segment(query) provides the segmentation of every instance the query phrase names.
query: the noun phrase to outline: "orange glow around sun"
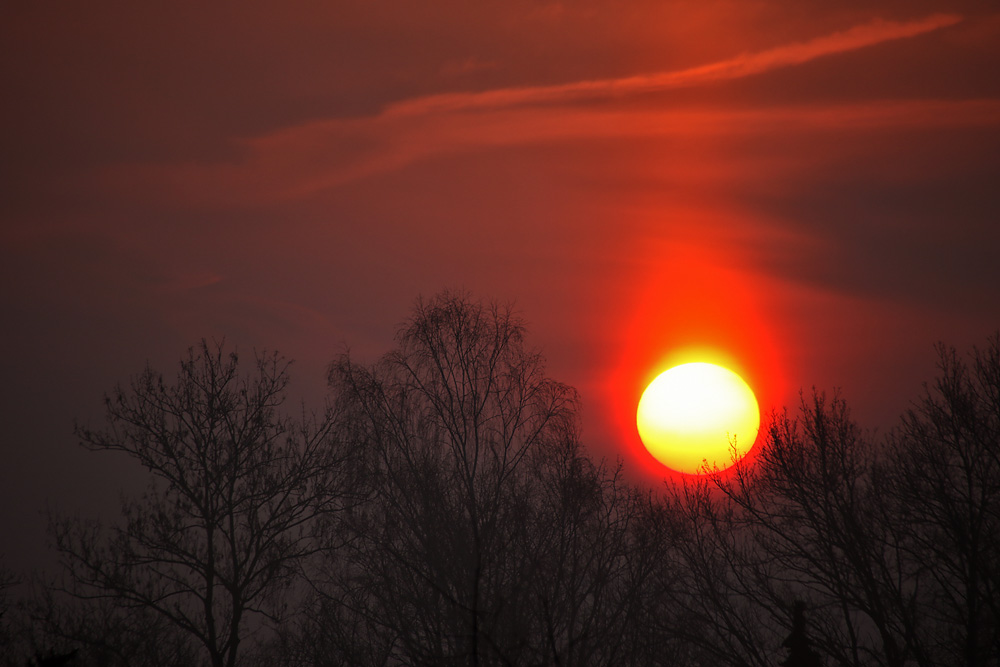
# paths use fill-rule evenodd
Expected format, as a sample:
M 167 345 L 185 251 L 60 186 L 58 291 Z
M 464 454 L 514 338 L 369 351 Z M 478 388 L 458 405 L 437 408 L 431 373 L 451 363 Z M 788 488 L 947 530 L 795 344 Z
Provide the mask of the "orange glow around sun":
M 644 287 L 634 294 L 616 334 L 621 343 L 604 385 L 618 441 L 623 444 L 622 454 L 650 481 L 699 472 L 703 458 L 723 469 L 731 464 L 728 438 L 722 446 L 722 455 L 694 454 L 698 465 L 674 462 L 644 445 L 637 422 L 637 411 L 645 389 L 666 370 L 691 362 L 706 362 L 733 371 L 756 397 L 758 419 L 766 421 L 770 413 L 786 401 L 781 350 L 767 316 L 767 285 L 739 254 L 720 244 L 693 240 L 665 239 L 655 244 L 647 242 L 643 249 L 646 275 L 635 280 Z M 759 423 L 748 426 L 746 421 L 739 428 L 723 426 L 723 433 L 736 434 L 738 447 L 750 463 L 757 453 L 747 432 L 756 435 Z

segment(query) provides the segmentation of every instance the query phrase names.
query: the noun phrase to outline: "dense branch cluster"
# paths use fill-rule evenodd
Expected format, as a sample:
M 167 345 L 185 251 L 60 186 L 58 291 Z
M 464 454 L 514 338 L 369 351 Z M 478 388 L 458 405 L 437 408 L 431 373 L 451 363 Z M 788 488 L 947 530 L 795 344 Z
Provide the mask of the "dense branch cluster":
M 542 358 L 525 344 L 524 326 L 509 308 L 448 294 L 421 303 L 397 334 L 396 348 L 372 365 L 342 355 L 329 367 L 330 405 L 322 415 L 292 419 L 283 413 L 288 364 L 278 355 L 258 355 L 246 374 L 236 354 L 205 342 L 185 359 L 173 384 L 151 369 L 107 398 L 107 427 L 77 432 L 84 447 L 125 453 L 149 471 L 150 483 L 143 496 L 123 501 L 121 519 L 110 525 L 53 514 L 50 531 L 63 563 L 60 575 L 35 582 L 32 594 L 16 604 L 3 597 L 0 624 L 13 665 L 64 658 L 78 665 L 293 665 L 297 666 L 484 665 L 706 665 L 996 666 L 1000 650 L 1000 337 L 966 359 L 942 346 L 940 375 L 889 435 L 876 437 L 855 425 L 843 400 L 818 394 L 805 398 L 797 415 L 773 415 L 757 454 L 727 472 L 657 489 L 642 489 L 624 479 L 621 466 L 593 461 L 581 446 L 576 392 L 546 377 Z

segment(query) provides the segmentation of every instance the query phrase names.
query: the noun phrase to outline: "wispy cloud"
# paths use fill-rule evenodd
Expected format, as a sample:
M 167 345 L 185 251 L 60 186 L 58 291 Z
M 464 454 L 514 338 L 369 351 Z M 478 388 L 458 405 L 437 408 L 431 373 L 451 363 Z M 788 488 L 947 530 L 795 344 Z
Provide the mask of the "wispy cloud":
M 576 82 L 558 85 L 501 89 L 477 93 L 458 93 L 429 96 L 398 103 L 387 108 L 383 115 L 389 116 L 478 109 L 495 109 L 512 106 L 545 103 L 561 103 L 586 98 L 660 91 L 749 76 L 784 67 L 802 64 L 821 57 L 854 50 L 889 41 L 916 36 L 959 23 L 963 17 L 952 14 L 935 14 L 918 20 L 903 22 L 877 20 L 805 42 L 789 44 L 754 53 L 745 53 L 729 59 L 688 69 L 620 78 Z
M 591 107 L 574 104 L 591 99 L 628 96 L 741 78 L 880 43 L 927 33 L 960 22 L 961 16 L 938 14 L 903 23 L 878 20 L 804 42 L 789 44 L 689 69 L 623 78 L 422 97 L 395 103 L 373 117 L 315 121 L 239 142 L 246 156 L 237 163 L 157 166 L 144 169 L 130 166 L 111 175 L 113 182 L 144 191 L 152 181 L 172 197 L 185 201 L 256 202 L 297 198 L 364 177 L 396 169 L 430 155 L 473 148 L 585 137 L 687 136 L 766 130 L 780 124 L 782 128 L 856 125 L 996 122 L 997 103 L 989 100 L 949 102 L 925 101 L 882 102 L 814 108 L 806 107 L 729 110 L 677 110 Z

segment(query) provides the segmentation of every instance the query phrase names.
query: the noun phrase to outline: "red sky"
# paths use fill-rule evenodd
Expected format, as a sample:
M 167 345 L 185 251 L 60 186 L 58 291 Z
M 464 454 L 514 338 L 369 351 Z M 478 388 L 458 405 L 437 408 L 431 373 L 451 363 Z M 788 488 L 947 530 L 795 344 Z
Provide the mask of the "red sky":
M 45 503 L 95 512 L 111 506 L 132 470 L 105 456 L 77 450 L 72 421 L 99 421 L 102 393 L 149 362 L 167 372 L 199 337 L 224 335 L 242 348 L 277 348 L 295 360 L 296 395 L 319 405 L 325 364 L 346 347 L 365 360 L 382 353 L 417 297 L 449 288 L 516 303 L 555 377 L 581 390 L 585 438 L 592 452 L 643 469 L 628 444 L 635 399 L 643 381 L 678 349 L 707 345 L 730 357 L 760 392 L 764 410 L 795 404 L 800 388 L 840 389 L 863 425 L 885 430 L 934 372 L 933 344 L 940 339 L 966 349 L 1000 327 L 1000 187 L 1000 14 L 990 2 L 674 2 L 265 2 L 164 6 L 98 1 L 83 3 L 16 3 L 0 22 L 0 290 L 3 385 L 0 481 L 0 534 L 13 567 L 28 565 L 45 541 L 38 513 Z

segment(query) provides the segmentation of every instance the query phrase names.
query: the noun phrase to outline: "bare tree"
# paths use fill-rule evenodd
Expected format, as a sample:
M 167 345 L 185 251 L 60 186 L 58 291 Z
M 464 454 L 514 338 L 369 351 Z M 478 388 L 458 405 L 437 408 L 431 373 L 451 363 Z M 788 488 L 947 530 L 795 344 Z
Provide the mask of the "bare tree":
M 63 595 L 37 578 L 32 584 L 33 592 L 23 603 L 20 657 L 31 655 L 40 663 L 40 656 L 74 655 L 75 662 L 69 663 L 83 667 L 93 665 L 104 667 L 178 667 L 201 664 L 199 648 L 189 633 L 183 631 L 163 616 L 148 608 L 122 606 L 119 600 L 113 598 L 81 599 Z
M 523 611 L 531 595 L 528 572 L 535 564 L 523 554 L 532 540 L 532 491 L 528 473 L 533 452 L 576 436 L 576 394 L 569 388 L 545 377 L 541 357 L 524 346 L 524 327 L 508 308 L 447 294 L 418 303 L 414 317 L 397 333 L 398 348 L 371 367 L 360 366 L 345 356 L 331 366 L 330 384 L 348 419 L 345 434 L 369 451 L 370 502 L 350 513 L 349 527 L 352 537 L 349 565 L 342 573 L 340 600 L 381 632 L 383 643 L 411 664 L 502 664 L 516 662 L 528 648 L 531 628 Z
M 938 348 L 940 374 L 903 418 L 901 426 L 893 433 L 883 475 L 889 488 L 904 557 L 920 570 L 922 585 L 919 613 L 928 621 L 922 629 L 939 664 L 996 665 L 1000 657 L 1000 334 L 995 334 L 984 349 L 976 349 L 968 360 L 959 357 L 954 349 L 942 345 Z
M 781 415 L 774 417 L 756 461 L 738 464 L 733 474 L 717 476 L 714 485 L 688 491 L 682 503 L 690 518 L 691 539 L 686 542 L 687 566 L 699 573 L 686 602 L 712 632 L 714 641 L 726 647 L 721 657 L 732 664 L 765 665 L 774 660 L 773 652 L 792 628 L 788 625 L 796 599 L 803 599 L 810 608 L 817 650 L 839 664 L 900 666 L 928 661 L 917 628 L 916 604 L 919 587 L 914 566 L 901 557 L 898 537 L 880 476 L 881 447 L 851 420 L 844 401 L 815 394 L 810 402 L 803 402 L 800 420 Z
M 756 462 L 739 464 L 732 475 L 716 477 L 715 483 L 685 488 L 675 498 L 688 518 L 688 539 L 680 542 L 692 590 L 677 600 L 708 630 L 706 648 L 724 646 L 718 658 L 731 664 L 764 665 L 774 660 L 770 652 L 787 628 L 793 599 L 800 598 L 808 604 L 815 649 L 837 664 L 887 666 L 995 665 L 1000 657 L 1000 359 L 1000 335 L 993 336 L 986 347 L 962 360 L 952 348 L 939 347 L 940 373 L 888 437 L 876 440 L 853 423 L 843 401 L 815 394 L 796 421 L 782 414 L 773 420 Z
M 288 380 L 288 362 L 275 353 L 256 356 L 250 372 L 242 375 L 238 355 L 204 341 L 181 362 L 176 381 L 170 384 L 149 367 L 126 388 L 119 387 L 106 399 L 107 429 L 77 428 L 83 447 L 121 452 L 140 462 L 150 474 L 150 484 L 142 497 L 122 500 L 122 522 L 109 528 L 78 518 L 52 518 L 50 527 L 66 573 L 62 589 L 78 599 L 110 602 L 113 607 L 135 609 L 161 618 L 200 644 L 212 667 L 234 667 L 247 632 L 281 613 L 279 594 L 290 585 L 299 563 L 318 548 L 312 538 L 318 517 L 338 508 L 344 496 L 345 455 L 330 437 L 331 415 L 296 422 L 280 413 Z
M 342 414 L 341 437 L 367 451 L 368 500 L 347 513 L 341 536 L 348 546 L 329 560 L 298 656 L 303 664 L 520 665 L 672 665 L 683 651 L 666 631 L 662 590 L 677 574 L 663 567 L 664 555 L 676 531 L 668 508 L 624 482 L 620 467 L 591 462 L 580 443 L 575 392 L 545 376 L 541 356 L 525 347 L 523 324 L 506 308 L 445 293 L 418 305 L 414 316 L 397 333 L 398 348 L 371 366 L 358 365 L 345 355 L 331 366 L 330 384 Z
M 527 594 L 507 557 L 514 532 L 523 531 L 528 510 L 522 479 L 515 473 L 531 450 L 571 422 L 574 397 L 570 389 L 544 378 L 540 358 L 523 347 L 523 328 L 510 311 L 445 295 L 418 305 L 416 316 L 398 334 L 399 348 L 369 370 L 342 359 L 331 369 L 331 384 L 356 417 L 357 434 L 370 447 L 373 502 L 358 516 L 356 562 L 367 581 L 380 618 L 396 638 L 398 649 L 419 665 L 455 661 L 478 664 L 495 663 L 510 646 L 509 635 L 501 648 L 500 634 L 512 634 L 520 596 Z
M 15 603 L 11 596 L 11 590 L 20 582 L 20 578 L 13 572 L 0 564 L 0 660 L 4 660 L 1 664 L 8 664 L 10 660 L 6 660 L 6 655 L 13 652 L 15 637 L 14 621 L 12 617 L 12 612 L 16 612 Z
M 613 468 L 591 462 L 576 440 L 568 440 L 563 447 L 547 447 L 532 467 L 536 481 L 532 504 L 536 509 L 529 532 L 533 540 L 524 548 L 531 593 L 521 611 L 530 624 L 532 639 L 529 665 L 626 665 L 691 664 L 671 627 L 677 613 L 664 603 L 667 589 L 675 586 L 678 573 L 669 566 L 678 528 L 673 512 L 650 493 L 643 493 L 623 480 L 621 465 Z

